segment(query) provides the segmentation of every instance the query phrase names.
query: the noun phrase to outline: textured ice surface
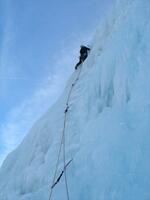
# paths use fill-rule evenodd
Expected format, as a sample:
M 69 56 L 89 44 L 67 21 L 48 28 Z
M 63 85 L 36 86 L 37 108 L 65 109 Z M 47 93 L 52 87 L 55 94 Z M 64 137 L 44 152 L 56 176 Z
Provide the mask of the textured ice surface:
M 92 51 L 82 67 L 82 72 L 79 80 L 73 91 L 70 101 L 70 108 L 67 117 L 66 142 L 66 156 L 68 161 L 73 157 L 73 162 L 68 166 L 67 173 L 70 195 L 71 200 L 150 200 L 150 84 L 150 0 L 120 0 L 116 5 L 114 11 L 102 24 L 98 29 L 92 43 Z M 55 167 L 56 161 L 63 125 L 65 104 L 69 90 L 74 79 L 76 78 L 78 71 L 75 71 L 68 82 L 65 90 L 60 98 L 47 113 L 36 122 L 29 133 L 18 148 L 10 154 L 4 162 L 0 170 L 0 200 L 48 200 L 49 191 Z M 66 200 L 64 176 L 55 188 L 53 192 L 53 200 Z M 61 172 L 63 164 L 62 154 L 58 174 Z

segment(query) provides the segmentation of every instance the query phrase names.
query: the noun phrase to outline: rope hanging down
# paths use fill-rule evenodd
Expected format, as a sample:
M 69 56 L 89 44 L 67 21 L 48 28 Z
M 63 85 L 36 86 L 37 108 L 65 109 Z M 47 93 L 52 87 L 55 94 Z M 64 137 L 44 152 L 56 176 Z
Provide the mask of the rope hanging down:
M 59 147 L 57 160 L 55 169 L 54 176 L 52 182 L 51 190 L 50 191 L 49 200 L 51 200 L 53 189 L 57 184 L 60 180 L 64 173 L 65 179 L 65 183 L 67 198 L 67 200 L 69 200 L 69 191 L 68 186 L 67 175 L 66 170 L 68 166 L 72 161 L 74 159 L 72 159 L 68 162 L 66 164 L 66 149 L 65 138 L 66 122 L 67 118 L 67 114 L 69 110 L 69 103 L 70 99 L 73 89 L 80 77 L 81 72 L 82 68 L 82 64 L 79 69 L 79 72 L 76 79 L 75 80 L 72 84 L 70 89 L 68 95 L 66 103 L 66 108 L 64 112 L 65 116 L 64 117 L 64 122 L 62 134 L 60 142 L 60 146 Z M 60 159 L 61 149 L 62 151 L 62 144 L 63 146 L 63 157 L 64 167 L 61 173 L 57 179 L 56 181 L 57 170 L 58 172 L 58 167 Z

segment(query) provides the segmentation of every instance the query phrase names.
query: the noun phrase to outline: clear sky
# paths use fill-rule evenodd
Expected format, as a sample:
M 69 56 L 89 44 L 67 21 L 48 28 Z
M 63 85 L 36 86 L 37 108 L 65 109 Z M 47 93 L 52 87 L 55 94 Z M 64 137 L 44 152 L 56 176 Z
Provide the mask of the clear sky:
M 115 0 L 0 0 L 0 11 L 1 15 L 0 22 L 0 164 L 1 164 L 6 155 L 17 146 L 33 124 L 57 99 L 64 87 L 68 77 L 74 69 L 74 66 L 78 60 L 79 53 L 78 52 L 80 44 L 85 44 L 89 42 L 90 38 L 100 21 L 107 12 Z

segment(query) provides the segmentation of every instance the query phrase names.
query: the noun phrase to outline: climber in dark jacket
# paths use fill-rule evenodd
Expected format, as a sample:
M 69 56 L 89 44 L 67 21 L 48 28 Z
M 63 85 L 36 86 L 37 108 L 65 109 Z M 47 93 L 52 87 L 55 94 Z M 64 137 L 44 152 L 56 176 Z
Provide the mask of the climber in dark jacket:
M 86 58 L 87 58 L 88 54 L 88 53 L 91 49 L 88 47 L 82 45 L 80 50 L 80 54 L 79 61 L 76 65 L 75 68 L 76 70 L 80 64 L 83 63 Z

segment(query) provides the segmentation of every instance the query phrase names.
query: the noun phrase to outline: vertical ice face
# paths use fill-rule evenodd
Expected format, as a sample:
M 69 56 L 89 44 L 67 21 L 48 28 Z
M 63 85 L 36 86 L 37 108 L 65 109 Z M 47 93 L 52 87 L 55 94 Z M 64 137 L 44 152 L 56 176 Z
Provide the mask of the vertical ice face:
M 149 191 L 150 185 L 150 158 L 149 154 L 150 150 L 150 134 L 150 57 L 150 0 L 118 0 L 113 12 L 107 18 L 98 29 L 91 45 L 92 49 L 89 56 L 82 66 L 82 71 L 79 79 L 73 90 L 69 103 L 69 111 L 67 115 L 66 138 L 66 156 L 67 160 L 74 159 L 67 170 L 67 174 L 70 194 L 70 200 L 146 200 L 150 199 L 150 195 Z M 70 78 L 63 94 L 53 107 L 40 119 L 35 124 L 27 136 L 18 148 L 8 156 L 0 170 L 0 200 L 47 200 L 56 162 L 59 145 L 63 127 L 64 117 L 64 112 L 70 88 L 75 79 L 78 75 L 79 71 L 75 71 Z M 64 176 L 54 190 L 53 195 L 53 199 L 66 199 Z M 63 159 L 62 152 L 57 175 L 58 177 L 63 167 Z

